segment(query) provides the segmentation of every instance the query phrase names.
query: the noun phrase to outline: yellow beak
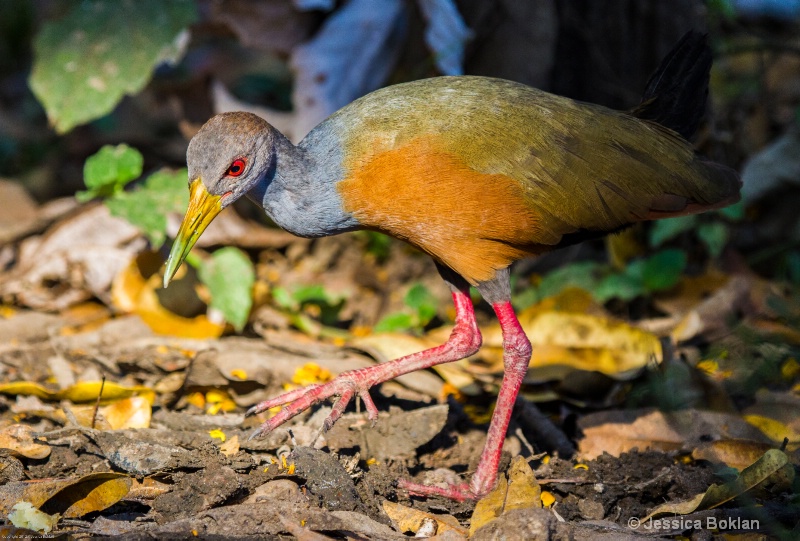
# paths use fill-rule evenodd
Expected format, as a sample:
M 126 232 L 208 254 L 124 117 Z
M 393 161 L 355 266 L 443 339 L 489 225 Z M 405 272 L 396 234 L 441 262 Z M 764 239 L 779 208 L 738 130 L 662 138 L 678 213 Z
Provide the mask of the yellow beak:
M 209 194 L 199 177 L 190 183 L 190 200 L 188 208 L 168 257 L 164 277 L 164 287 L 167 287 L 180 265 L 203 232 L 221 210 L 220 196 Z

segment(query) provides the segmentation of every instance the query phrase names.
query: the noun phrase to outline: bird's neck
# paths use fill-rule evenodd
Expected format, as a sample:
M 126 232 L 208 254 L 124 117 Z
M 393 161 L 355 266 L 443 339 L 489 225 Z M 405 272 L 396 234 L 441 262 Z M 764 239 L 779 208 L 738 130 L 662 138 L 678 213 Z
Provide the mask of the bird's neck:
M 247 195 L 252 200 L 263 207 L 268 216 L 280 227 L 296 235 L 304 237 L 320 237 L 358 229 L 358 222 L 349 213 L 345 212 L 335 184 L 341 179 L 341 160 L 336 159 L 335 152 L 327 152 L 314 145 L 312 150 L 296 146 L 275 129 L 274 163 L 267 173 Z

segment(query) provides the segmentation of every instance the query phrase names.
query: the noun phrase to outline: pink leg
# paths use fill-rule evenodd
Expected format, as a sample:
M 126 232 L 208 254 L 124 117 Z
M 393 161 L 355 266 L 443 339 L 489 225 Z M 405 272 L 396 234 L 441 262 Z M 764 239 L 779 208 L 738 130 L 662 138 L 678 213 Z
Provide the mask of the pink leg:
M 447 342 L 443 345 L 385 363 L 357 370 L 342 373 L 333 380 L 325 384 L 312 385 L 302 389 L 297 389 L 258 404 L 246 412 L 247 416 L 260 413 L 276 406 L 287 405 L 281 411 L 261 425 L 250 437 L 254 438 L 267 433 L 315 404 L 332 396 L 338 396 L 331 413 L 324 423 L 323 429 L 328 430 L 343 413 L 349 401 L 357 394 L 362 398 L 371 420 L 375 422 L 378 416 L 378 411 L 367 392 L 369 388 L 407 373 L 431 367 L 435 365 L 462 359 L 477 352 L 480 347 L 482 339 L 475 320 L 474 309 L 467 290 L 455 290 L 453 296 L 456 312 L 455 326 Z
M 486 443 L 476 470 L 470 483 L 443 488 L 423 485 L 401 480 L 399 486 L 416 495 L 437 495 L 461 501 L 468 499 L 478 499 L 493 489 L 496 482 L 503 444 L 510 420 L 512 410 L 531 357 L 531 344 L 520 325 L 510 301 L 494 303 L 493 307 L 500 323 L 504 339 L 504 374 L 495 409 L 488 432 Z

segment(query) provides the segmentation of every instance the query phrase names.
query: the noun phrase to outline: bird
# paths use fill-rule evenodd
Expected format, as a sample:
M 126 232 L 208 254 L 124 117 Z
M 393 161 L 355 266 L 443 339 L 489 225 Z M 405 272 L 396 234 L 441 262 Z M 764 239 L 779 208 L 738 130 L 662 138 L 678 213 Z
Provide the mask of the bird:
M 442 76 L 385 87 L 357 99 L 320 123 L 296 146 L 262 118 L 246 112 L 221 113 L 209 119 L 189 142 L 187 151 L 190 203 L 166 262 L 165 288 L 202 232 L 221 210 L 244 196 L 261 206 L 276 225 L 300 237 L 316 238 L 357 230 L 378 231 L 402 240 L 431 256 L 452 294 L 456 321 L 446 344 L 367 368 L 345 372 L 328 382 L 290 391 L 252 407 L 246 415 L 254 415 L 280 405 L 282 409 L 258 428 L 253 436 L 263 435 L 322 400 L 335 399 L 322 429 L 330 429 L 356 395 L 363 401 L 370 420 L 376 421 L 379 414 L 368 389 L 406 373 L 465 358 L 477 352 L 483 343 L 469 291 L 473 286 L 492 307 L 502 329 L 504 374 L 482 454 L 470 481 L 437 488 L 401 479 L 398 486 L 417 496 L 440 496 L 461 501 L 479 499 L 495 487 L 501 453 L 512 410 L 531 358 L 532 347 L 511 305 L 510 267 L 515 261 L 622 230 L 638 222 L 717 209 L 738 201 L 741 183 L 736 171 L 697 155 L 688 139 L 698 126 L 707 98 L 711 55 L 706 34 L 691 30 L 676 44 L 647 83 L 641 103 L 631 111 L 619 111 L 555 95 L 516 82 L 480 76 Z

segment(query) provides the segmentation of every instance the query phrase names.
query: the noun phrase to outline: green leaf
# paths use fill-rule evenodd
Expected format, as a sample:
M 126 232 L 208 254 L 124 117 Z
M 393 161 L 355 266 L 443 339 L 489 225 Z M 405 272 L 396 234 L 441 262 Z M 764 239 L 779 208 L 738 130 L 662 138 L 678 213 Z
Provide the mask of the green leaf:
M 299 307 L 299 306 L 289 293 L 286 288 L 278 286 L 273 288 L 271 292 L 273 302 L 282 309 L 296 311 Z
M 568 265 L 555 270 L 544 276 L 538 287 L 539 295 L 539 300 L 556 295 L 568 287 L 575 287 L 583 289 L 587 291 L 592 291 L 598 282 L 597 274 L 604 267 L 600 263 L 589 261 L 569 264 Z
M 296 288 L 292 294 L 292 298 L 299 304 L 307 303 L 322 304 L 333 304 L 334 299 L 332 297 L 324 288 L 324 286 L 317 284 L 312 285 L 303 285 Z
M 649 291 L 658 291 L 668 289 L 677 284 L 687 263 L 687 256 L 682 250 L 674 249 L 669 249 L 660 252 L 652 256 L 645 261 L 642 270 L 642 278 L 645 288 Z
M 418 319 L 418 323 L 420 327 L 424 327 L 437 313 L 437 303 L 436 299 L 424 285 L 418 283 L 411 287 L 404 298 L 404 303 L 416 312 Z
M 84 0 L 73 4 L 62 18 L 45 22 L 33 40 L 34 58 L 29 85 L 46 110 L 48 118 L 58 133 L 64 133 L 77 126 L 109 113 L 125 94 L 133 94 L 141 90 L 150 79 L 153 69 L 162 62 L 175 62 L 182 55 L 187 39 L 185 30 L 196 18 L 196 8 L 193 0 L 171 0 L 167 2 L 155 0 L 120 1 L 116 0 Z
M 96 153 L 88 158 L 84 165 L 84 182 L 88 190 L 76 193 L 76 198 L 82 202 L 98 197 L 109 197 L 121 191 L 127 183 L 137 178 L 142 174 L 143 164 L 143 157 L 139 151 L 125 144 L 115 146 L 105 145 Z
M 650 230 L 649 237 L 649 245 L 654 248 L 659 246 L 665 242 L 694 227 L 697 222 L 697 217 L 693 215 L 677 217 L 659 220 L 655 222 Z
M 644 294 L 648 291 L 645 288 L 642 278 L 631 273 L 624 272 L 607 275 L 593 290 L 592 293 L 595 299 L 599 302 L 604 303 L 613 298 L 618 298 L 626 302 Z
M 138 228 L 147 236 L 154 248 L 159 248 L 164 242 L 166 238 L 167 214 L 174 212 L 183 213 L 188 205 L 189 196 L 186 188 L 187 170 L 182 169 L 175 171 L 162 170 L 152 174 L 140 188 L 130 192 L 121 192 L 105 201 L 112 215 L 120 217 L 125 219 Z
M 399 332 L 409 330 L 414 326 L 413 317 L 409 314 L 398 312 L 399 313 L 390 314 L 381 319 L 373 328 L 373 332 Z
M 709 253 L 713 258 L 717 258 L 722 252 L 729 238 L 729 227 L 725 224 L 719 221 L 702 224 L 698 229 L 698 236 L 703 243 L 707 246 Z
M 744 219 L 745 215 L 745 202 L 742 200 L 734 204 L 719 210 L 719 214 L 730 220 L 735 221 L 740 221 Z
M 208 287 L 211 297 L 210 307 L 220 311 L 228 322 L 232 324 L 237 331 L 241 331 L 246 323 L 252 306 L 252 290 L 255 279 L 255 272 L 251 261 L 245 253 L 234 247 L 226 247 L 214 252 L 211 259 L 203 264 L 199 269 L 198 278 Z

